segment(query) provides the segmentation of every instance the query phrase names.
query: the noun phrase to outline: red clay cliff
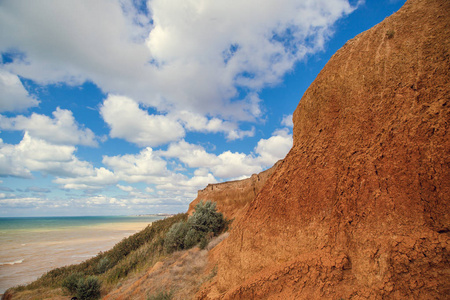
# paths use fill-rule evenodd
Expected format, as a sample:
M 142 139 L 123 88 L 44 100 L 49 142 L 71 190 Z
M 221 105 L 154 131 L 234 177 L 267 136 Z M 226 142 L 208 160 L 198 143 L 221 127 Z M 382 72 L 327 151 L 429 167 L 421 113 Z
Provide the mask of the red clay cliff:
M 279 161 L 272 167 L 258 174 L 254 174 L 249 178 L 241 180 L 232 181 L 214 184 L 210 184 L 202 190 L 198 191 L 198 195 L 196 199 L 189 204 L 188 214 L 191 215 L 195 209 L 195 206 L 201 201 L 211 201 L 217 203 L 217 209 L 224 214 L 224 218 L 231 220 L 239 216 L 242 212 L 247 204 L 251 202 L 256 196 L 281 162 Z
M 201 299 L 450 299 L 450 140 L 449 136 L 450 76 L 450 0 L 409 0 L 399 11 L 376 26 L 352 39 L 334 55 L 303 96 L 294 114 L 294 146 L 262 188 L 257 197 L 245 207 L 240 218 L 233 223 L 230 237 L 212 251 L 211 265 L 217 265 L 218 275 L 196 295 Z

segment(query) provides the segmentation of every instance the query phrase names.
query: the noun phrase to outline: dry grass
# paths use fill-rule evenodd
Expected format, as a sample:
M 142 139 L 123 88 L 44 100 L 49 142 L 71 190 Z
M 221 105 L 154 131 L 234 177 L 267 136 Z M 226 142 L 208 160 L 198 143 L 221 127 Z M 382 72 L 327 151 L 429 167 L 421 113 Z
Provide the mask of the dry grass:
M 213 239 L 204 250 L 197 248 L 175 252 L 171 255 L 157 264 L 150 270 L 133 279 L 127 280 L 119 289 L 108 295 L 107 299 L 140 299 L 145 300 L 149 297 L 157 295 L 163 291 L 172 293 L 172 299 L 191 299 L 195 294 L 203 283 L 212 279 L 216 275 L 215 270 L 211 271 L 207 271 L 208 257 L 208 252 L 212 249 L 228 236 L 227 232 Z

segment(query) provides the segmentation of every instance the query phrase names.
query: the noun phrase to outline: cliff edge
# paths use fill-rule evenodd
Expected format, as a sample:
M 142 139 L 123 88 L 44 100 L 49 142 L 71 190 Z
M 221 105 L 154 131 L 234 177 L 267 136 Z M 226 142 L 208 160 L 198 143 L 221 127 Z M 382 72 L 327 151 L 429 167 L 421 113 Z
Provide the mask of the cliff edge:
M 214 249 L 210 264 L 217 265 L 217 276 L 197 294 L 198 298 L 215 299 L 448 299 L 450 292 L 450 143 L 449 132 L 450 112 L 450 0 L 409 0 L 399 11 L 376 26 L 351 40 L 333 56 L 303 96 L 294 114 L 294 146 L 232 227 L 229 238 Z
M 224 214 L 225 218 L 229 219 L 233 219 L 240 215 L 246 205 L 253 200 L 276 169 L 281 162 L 279 160 L 274 166 L 258 174 L 254 174 L 249 178 L 241 180 L 232 181 L 214 184 L 210 184 L 202 190 L 199 190 L 197 198 L 190 203 L 188 211 L 189 216 L 193 213 L 196 205 L 201 201 L 211 201 L 217 203 L 217 209 Z

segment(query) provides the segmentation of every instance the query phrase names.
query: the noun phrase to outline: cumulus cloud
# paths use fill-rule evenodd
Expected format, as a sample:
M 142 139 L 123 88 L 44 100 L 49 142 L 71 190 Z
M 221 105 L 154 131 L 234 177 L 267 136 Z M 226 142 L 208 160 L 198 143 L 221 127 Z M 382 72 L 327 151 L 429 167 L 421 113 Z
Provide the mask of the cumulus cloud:
M 9 72 L 43 83 L 64 82 L 75 84 L 89 79 L 107 93 L 127 95 L 139 102 L 166 112 L 187 111 L 229 120 L 253 120 L 262 116 L 258 94 L 263 87 L 277 83 L 296 63 L 307 55 L 322 50 L 325 41 L 331 33 L 333 24 L 354 9 L 347 0 L 331 0 L 309 1 L 286 0 L 281 4 L 276 0 L 254 1 L 178 1 L 156 0 L 147 2 L 149 14 L 137 9 L 131 0 L 113 1 L 103 0 L 93 1 L 47 1 L 40 3 L 16 0 L 5 0 L 0 3 L 0 52 L 7 52 L 11 49 L 17 49 L 23 55 L 4 66 Z
M 220 163 L 220 159 L 213 154 L 205 152 L 207 151 L 203 147 L 198 145 L 193 145 L 183 140 L 177 143 L 173 143 L 168 147 L 167 151 L 161 151 L 161 155 L 166 157 L 177 158 L 182 162 L 191 168 L 212 167 L 217 164 Z
M 31 208 L 35 209 L 40 207 L 41 206 L 53 206 L 52 203 L 45 198 L 35 197 L 5 197 L 4 199 L 0 199 L 0 206 L 2 209 L 15 208 Z
M 106 186 L 114 184 L 118 181 L 117 177 L 114 173 L 107 169 L 102 167 L 100 168 L 92 168 L 92 167 L 83 174 L 78 174 L 78 176 L 74 176 L 60 177 L 55 179 L 54 182 L 63 186 L 64 189 L 89 190 L 96 189 L 101 189 Z
M 19 159 L 16 154 L 15 148 L 13 145 L 5 144 L 0 138 L 0 176 L 10 176 L 26 178 L 31 178 L 31 171 L 24 166 L 23 164 L 19 163 Z
M 27 131 L 29 135 L 42 139 L 50 143 L 72 145 L 77 145 L 98 146 L 95 135 L 90 129 L 81 127 L 75 120 L 71 111 L 58 108 L 53 113 L 53 119 L 47 116 L 34 113 L 29 117 L 22 116 L 22 115 L 10 118 L 0 115 L 0 129 L 7 130 L 20 130 Z
M 114 171 L 114 172 L 119 179 L 129 182 L 149 182 L 149 178 L 158 177 L 162 177 L 168 174 L 167 167 L 166 168 L 167 163 L 153 152 L 152 148 L 147 147 L 138 154 L 134 155 L 129 154 L 125 155 L 111 156 L 103 156 L 103 162 L 104 164 Z
M 177 122 L 169 117 L 162 115 L 151 115 L 146 111 L 140 108 L 138 104 L 128 97 L 120 96 L 110 95 L 104 102 L 100 109 L 100 112 L 104 120 L 110 126 L 110 136 L 114 138 L 122 138 L 140 146 L 158 146 L 182 138 L 185 133 L 183 127 Z
M 123 191 L 128 192 L 130 192 L 134 190 L 135 189 L 131 186 L 129 186 L 117 185 L 117 187 Z
M 132 70 L 141 64 L 148 56 L 146 47 L 139 43 L 139 34 L 144 34 L 141 29 L 150 24 L 136 24 L 134 15 L 129 10 L 126 14 L 122 8 L 121 3 L 127 1 L 111 1 L 105 0 L 93 1 L 66 1 L 50 0 L 42 3 L 10 0 L 0 2 L 0 25 L 4 30 L 0 34 L 1 52 L 8 52 L 11 48 L 21 52 L 22 56 L 6 66 L 17 74 L 41 83 L 67 82 L 73 84 L 77 84 L 94 76 L 98 80 L 100 86 L 102 80 L 113 79 L 112 74 L 131 75 L 137 79 L 139 69 Z
M 259 173 L 265 168 L 270 167 L 285 156 L 292 147 L 293 142 L 292 135 L 287 128 L 283 128 L 274 132 L 270 138 L 260 140 L 254 149 L 254 153 L 247 154 L 238 152 L 226 151 L 218 155 L 207 152 L 202 146 L 191 144 L 183 140 L 176 143 L 172 143 L 166 151 L 158 151 L 158 156 L 170 158 L 177 158 L 184 164 L 191 168 L 198 168 L 195 175 L 205 175 L 211 172 L 212 176 L 224 179 L 234 179 L 247 177 L 255 173 Z
M 51 144 L 41 139 L 33 137 L 26 131 L 23 138 L 17 145 L 6 144 L 2 142 L 0 144 L 0 176 L 11 176 L 28 178 L 32 177 L 32 172 L 37 171 L 44 174 L 48 174 L 59 177 L 71 177 L 69 178 L 92 176 L 98 176 L 98 173 L 102 174 L 102 169 L 96 169 L 88 162 L 79 160 L 75 155 L 76 147 L 67 145 L 59 145 Z
M 0 69 L 0 112 L 9 111 L 21 111 L 31 107 L 37 106 L 40 103 L 33 97 L 32 97 L 24 87 L 18 76 L 4 70 Z
M 292 136 L 287 129 L 283 129 L 275 131 L 273 135 L 269 138 L 260 140 L 255 148 L 255 151 L 259 156 L 257 160 L 263 165 L 268 166 L 275 164 L 276 161 L 285 157 L 285 156 L 293 146 L 293 140 Z
M 223 114 L 246 113 L 251 116 L 258 115 L 259 111 L 251 98 L 241 102 L 238 110 L 228 101 L 205 103 L 201 100 L 212 99 L 229 99 L 236 96 L 236 87 L 243 87 L 256 91 L 267 84 L 276 83 L 284 73 L 292 68 L 294 63 L 310 53 L 320 50 L 329 33 L 330 26 L 339 18 L 353 10 L 347 1 L 284 1 L 282 6 L 278 1 L 216 1 L 203 2 L 197 1 L 184 2 L 157 0 L 150 3 L 154 26 L 149 35 L 147 43 L 153 58 L 160 65 L 159 74 L 164 80 L 172 78 L 182 87 L 180 91 L 186 92 L 186 96 L 170 93 L 170 98 L 185 99 L 192 95 L 192 100 L 207 106 L 197 107 L 198 110 L 206 109 L 210 112 L 221 108 Z M 196 82 L 191 82 L 190 78 L 197 78 Z M 176 73 L 180 69 L 186 71 Z M 244 114 L 238 117 L 246 118 Z
M 221 162 L 221 163 L 216 165 L 212 167 L 213 173 L 217 176 L 221 178 L 230 178 L 239 177 L 244 175 L 248 176 L 252 174 L 262 172 L 262 166 L 256 161 L 254 156 L 236 152 L 226 151 L 218 156 Z
M 172 117 L 176 119 L 189 131 L 201 132 L 206 133 L 218 133 L 220 132 L 225 134 L 227 140 L 233 140 L 242 139 L 246 137 L 250 137 L 254 136 L 254 127 L 250 130 L 241 130 L 236 122 L 225 121 L 218 118 L 217 117 L 209 118 L 200 114 L 187 111 L 180 111 L 171 114 Z
M 291 114 L 292 115 L 287 115 L 283 117 L 281 124 L 284 126 L 288 127 L 292 127 L 294 126 L 293 121 L 293 115 Z

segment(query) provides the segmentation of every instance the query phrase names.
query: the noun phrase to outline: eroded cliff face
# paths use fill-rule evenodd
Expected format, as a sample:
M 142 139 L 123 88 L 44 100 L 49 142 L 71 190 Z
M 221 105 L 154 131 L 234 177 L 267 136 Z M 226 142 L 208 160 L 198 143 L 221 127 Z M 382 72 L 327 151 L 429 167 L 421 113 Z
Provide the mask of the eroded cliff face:
M 198 197 L 189 205 L 188 214 L 192 214 L 197 204 L 201 201 L 211 201 L 217 203 L 217 209 L 224 214 L 225 218 L 230 219 L 234 219 L 242 213 L 244 207 L 253 200 L 276 169 L 281 162 L 280 160 L 273 167 L 258 174 L 253 174 L 250 178 L 239 180 L 215 184 L 209 184 L 205 189 L 198 191 Z
M 294 146 L 256 197 L 244 210 L 241 218 L 234 223 L 229 238 L 212 251 L 211 264 L 217 264 L 218 272 L 213 283 L 204 287 L 196 296 L 206 299 L 269 299 L 273 298 L 298 299 L 448 299 L 450 292 L 450 143 L 449 132 L 450 112 L 450 0 L 409 0 L 399 12 L 351 40 L 334 55 L 302 98 L 294 114 Z

